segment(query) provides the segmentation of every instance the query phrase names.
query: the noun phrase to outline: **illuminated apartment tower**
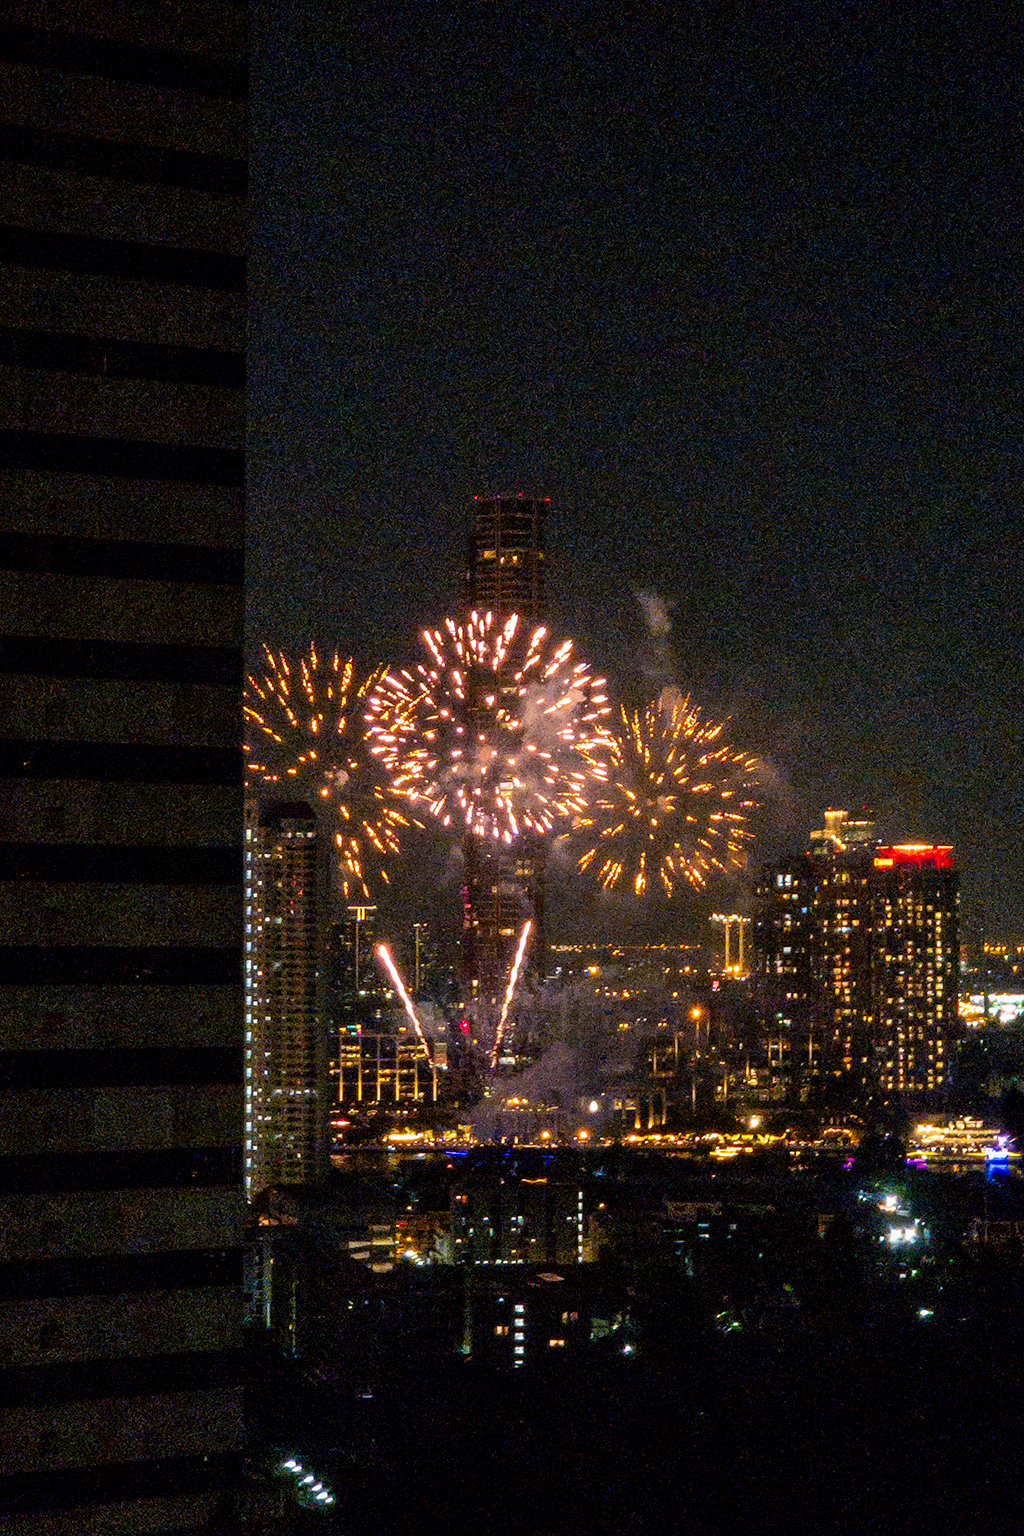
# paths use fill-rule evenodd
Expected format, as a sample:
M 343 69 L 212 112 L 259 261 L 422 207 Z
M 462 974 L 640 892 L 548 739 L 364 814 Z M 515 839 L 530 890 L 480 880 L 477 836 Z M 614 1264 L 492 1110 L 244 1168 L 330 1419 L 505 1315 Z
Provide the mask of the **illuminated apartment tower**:
M 888 1092 L 911 1093 L 938 1088 L 947 1076 L 951 1044 L 957 1027 L 958 931 L 959 881 L 950 847 L 917 844 L 875 848 L 873 863 L 873 953 L 872 982 L 877 1071 L 882 1087 Z
M 6 0 L 0 25 L 3 212 L 0 218 L 0 586 L 0 1082 L 0 1296 L 0 1529 L 9 1533 L 187 1532 L 231 1519 L 218 1505 L 242 1472 L 242 1000 L 241 717 L 245 454 L 247 6 L 234 3 L 161 4 L 117 0 Z
M 825 828 L 809 833 L 809 852 L 815 868 L 812 913 L 815 929 L 816 966 L 820 985 L 823 1039 L 831 1068 L 858 1073 L 875 1070 L 875 1035 L 872 984 L 873 857 L 874 825 L 871 819 L 851 820 L 845 810 L 828 809 L 825 814 Z
M 464 1000 L 495 1004 L 502 997 L 514 956 L 518 935 L 526 918 L 533 918 L 534 928 L 527 964 L 535 973 L 544 971 L 543 921 L 545 851 L 541 843 L 523 844 L 515 855 L 501 854 L 483 847 L 480 840 L 467 837 L 462 946 L 462 984 Z M 478 497 L 474 500 L 473 523 L 469 538 L 463 594 L 464 611 L 492 612 L 501 620 L 515 613 L 528 622 L 535 622 L 542 616 L 544 600 L 545 524 L 549 500 L 519 495 L 515 497 Z
M 833 1072 L 852 1072 L 865 1083 L 875 1081 L 884 1093 L 914 1094 L 939 1088 L 947 1076 L 950 1042 L 957 1027 L 958 879 L 950 847 L 927 844 L 878 845 L 870 821 L 851 823 L 842 811 L 827 812 L 826 829 L 810 835 L 810 854 L 766 867 L 759 882 L 755 941 L 758 983 L 769 1051 L 776 1040 L 782 1060 L 786 1039 L 806 1041 L 809 1062 L 819 1063 L 812 1036 L 821 1040 L 821 1065 Z
M 326 1034 L 322 1020 L 318 969 L 324 882 L 320 870 L 321 837 L 313 811 L 304 802 L 270 804 L 246 827 L 246 921 L 245 1188 L 250 1201 L 269 1185 L 319 1183 L 326 1171 L 329 1096 Z

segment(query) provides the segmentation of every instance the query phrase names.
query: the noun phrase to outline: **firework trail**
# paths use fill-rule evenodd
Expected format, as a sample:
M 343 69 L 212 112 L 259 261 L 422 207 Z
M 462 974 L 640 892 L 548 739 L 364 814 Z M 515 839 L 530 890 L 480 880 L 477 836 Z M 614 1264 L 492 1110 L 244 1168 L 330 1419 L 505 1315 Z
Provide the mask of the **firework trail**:
M 503 1037 L 508 1015 L 533 925 L 532 920 L 527 920 L 521 932 L 500 1014 L 490 1058 L 490 1066 L 494 1068 Z
M 430 658 L 412 670 L 386 674 L 369 696 L 366 718 L 373 751 L 388 771 L 394 789 L 447 826 L 455 826 L 481 838 L 508 845 L 525 833 L 543 834 L 585 808 L 595 778 L 601 777 L 602 720 L 610 711 L 603 679 L 592 677 L 586 664 L 574 658 L 571 640 L 555 645 L 544 626 L 531 628 L 514 615 L 502 623 L 491 614 L 471 614 L 465 624 L 448 619 L 441 629 L 425 631 L 422 637 Z
M 375 948 L 375 954 L 385 969 L 399 995 L 407 1014 L 413 1025 L 418 1038 L 429 1060 L 433 1060 L 432 1053 L 428 1045 L 419 1019 L 388 948 L 387 944 L 379 943 Z
M 669 898 L 680 879 L 700 889 L 710 874 L 740 867 L 750 838 L 745 815 L 756 806 L 759 760 L 728 743 L 727 722 L 705 720 L 699 708 L 677 690 L 666 687 L 654 702 L 638 713 L 620 709 L 620 723 L 606 755 L 608 778 L 590 807 L 574 824 L 590 844 L 579 859 L 580 870 L 593 870 L 605 890 L 627 883 L 638 897 L 657 879 Z
M 321 657 L 313 645 L 305 655 L 293 660 L 264 646 L 264 667 L 258 675 L 247 675 L 244 696 L 246 776 L 248 786 L 279 786 L 323 809 L 330 809 L 337 821 L 334 837 L 340 887 L 346 901 L 355 896 L 369 897 L 368 877 L 387 880 L 385 861 L 399 852 L 399 834 L 413 824 L 406 803 L 393 792 L 375 756 L 368 752 L 362 715 L 367 695 L 384 675 L 385 667 L 357 676 L 354 661 L 335 655 Z

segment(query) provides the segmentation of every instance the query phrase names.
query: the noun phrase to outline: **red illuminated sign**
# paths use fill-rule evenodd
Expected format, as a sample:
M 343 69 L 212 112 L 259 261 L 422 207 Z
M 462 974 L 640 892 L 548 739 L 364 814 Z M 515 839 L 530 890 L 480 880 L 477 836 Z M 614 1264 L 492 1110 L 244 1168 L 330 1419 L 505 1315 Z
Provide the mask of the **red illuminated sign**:
M 953 846 L 940 845 L 908 844 L 876 848 L 873 862 L 875 868 L 906 867 L 921 867 L 939 870 L 948 870 L 954 868 Z

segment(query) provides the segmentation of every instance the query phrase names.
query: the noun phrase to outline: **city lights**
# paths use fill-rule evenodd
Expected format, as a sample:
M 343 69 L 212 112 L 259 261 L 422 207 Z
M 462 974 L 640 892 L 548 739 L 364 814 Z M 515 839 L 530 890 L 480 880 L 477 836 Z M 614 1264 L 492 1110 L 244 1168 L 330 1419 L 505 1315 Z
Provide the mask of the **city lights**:
M 280 1470 L 291 1474 L 295 1480 L 295 1489 L 301 1503 L 304 1499 L 311 1506 L 329 1507 L 335 1503 L 335 1496 L 329 1485 L 325 1483 L 313 1473 L 306 1470 L 296 1458 L 290 1457 L 280 1462 Z

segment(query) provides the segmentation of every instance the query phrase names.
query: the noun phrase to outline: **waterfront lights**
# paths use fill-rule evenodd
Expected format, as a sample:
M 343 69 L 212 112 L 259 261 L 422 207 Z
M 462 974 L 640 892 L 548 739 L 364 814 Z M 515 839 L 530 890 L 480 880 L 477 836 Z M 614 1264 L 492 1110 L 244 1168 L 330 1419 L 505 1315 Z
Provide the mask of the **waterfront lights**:
M 301 1502 L 312 1503 L 326 1508 L 335 1502 L 335 1497 L 329 1486 L 317 1478 L 315 1473 L 306 1470 L 301 1462 L 296 1457 L 287 1457 L 280 1462 L 280 1470 L 291 1474 L 295 1479 L 295 1491 Z

